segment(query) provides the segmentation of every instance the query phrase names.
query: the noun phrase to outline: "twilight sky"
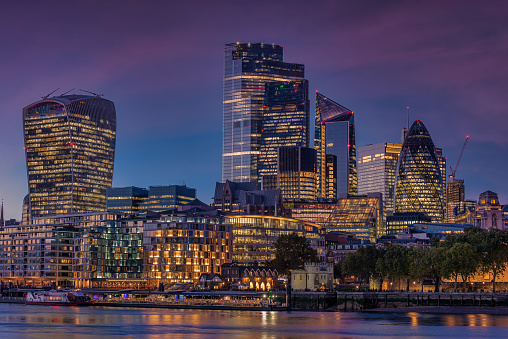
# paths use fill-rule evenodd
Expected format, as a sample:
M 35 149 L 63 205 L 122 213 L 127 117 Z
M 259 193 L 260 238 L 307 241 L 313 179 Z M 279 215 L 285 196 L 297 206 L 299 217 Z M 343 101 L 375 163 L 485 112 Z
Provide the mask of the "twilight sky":
M 0 6 L 0 198 L 4 199 L 6 218 L 21 218 L 22 197 L 27 193 L 27 185 L 22 132 L 22 108 L 59 87 L 58 95 L 75 87 L 102 94 L 116 104 L 118 128 L 113 186 L 147 186 L 184 183 L 197 189 L 198 198 L 210 204 L 216 181 L 221 181 L 222 117 L 222 87 L 224 44 L 231 42 L 259 42 L 282 44 L 285 61 L 305 64 L 313 106 L 315 89 L 333 100 L 355 111 L 357 146 L 382 142 L 400 142 L 400 129 L 406 125 L 406 106 L 410 106 L 411 120 L 422 119 L 437 146 L 442 148 L 450 166 L 454 167 L 466 136 L 470 138 L 456 176 L 466 181 L 466 199 L 478 200 L 478 194 L 488 189 L 498 193 L 502 204 L 508 204 L 508 65 L 508 2 L 504 1 L 225 1 L 63 1 L 7 1 Z

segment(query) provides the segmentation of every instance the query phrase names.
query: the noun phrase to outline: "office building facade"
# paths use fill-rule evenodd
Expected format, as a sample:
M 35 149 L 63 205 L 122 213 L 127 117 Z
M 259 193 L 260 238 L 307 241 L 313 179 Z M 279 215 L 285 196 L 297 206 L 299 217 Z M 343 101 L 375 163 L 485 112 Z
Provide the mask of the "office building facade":
M 394 190 L 398 159 L 403 144 L 391 143 L 379 143 L 358 148 L 358 194 L 363 194 L 379 192 L 382 193 L 385 210 L 385 216 L 393 214 Z
M 368 240 L 372 242 L 385 234 L 383 211 L 383 202 L 381 193 L 370 193 L 365 195 L 348 196 L 346 195 L 339 196 L 338 201 L 325 225 L 325 229 L 326 233 L 336 232 L 347 233 L 353 235 L 357 238 L 363 240 Z
M 112 185 L 116 137 L 116 112 L 113 102 L 98 97 L 81 95 L 64 95 L 45 99 L 26 106 L 23 110 L 24 139 L 28 181 L 30 218 L 66 213 L 94 212 L 106 209 L 106 189 Z
M 277 151 L 277 157 L 278 161 L 277 170 L 277 185 L 280 189 L 283 200 L 293 200 L 316 201 L 317 197 L 317 184 L 316 161 L 316 153 L 315 149 L 303 147 L 279 147 Z
M 336 156 L 337 188 L 337 195 L 344 194 L 357 194 L 357 176 L 356 153 L 355 134 L 354 115 L 352 111 L 326 97 L 320 93 L 316 93 L 315 130 L 314 148 L 316 149 L 318 161 L 318 196 L 324 198 L 326 194 L 326 155 L 331 154 Z
M 280 45 L 257 43 L 234 43 L 226 45 L 225 56 L 225 63 L 223 87 L 223 142 L 222 181 L 245 182 L 253 180 L 258 181 L 258 162 L 260 151 L 262 122 L 264 110 L 265 84 L 277 81 L 299 81 L 304 79 L 304 65 L 283 62 L 283 49 Z
M 279 147 L 308 147 L 309 143 L 309 113 L 308 80 L 300 80 L 302 81 L 280 82 L 267 83 L 265 87 L 264 110 L 262 121 L 260 154 L 259 157 L 259 179 L 262 184 L 262 189 L 276 189 L 277 163 L 277 151 Z
M 148 189 L 136 187 L 116 187 L 108 188 L 107 193 L 107 211 L 127 213 L 134 213 L 142 211 L 162 212 L 174 209 L 180 206 L 186 205 L 196 199 L 196 189 L 180 185 L 164 185 L 160 186 L 150 186 Z
M 463 180 L 453 178 L 453 180 L 446 182 L 446 221 L 449 223 L 455 223 L 455 216 L 466 211 L 461 210 L 461 208 L 465 204 L 461 204 L 465 201 L 465 188 Z
M 240 264 L 249 264 L 258 263 L 262 264 L 275 259 L 274 245 L 280 235 L 286 235 L 294 233 L 307 238 L 312 248 L 317 250 L 320 261 L 324 261 L 324 239 L 319 234 L 319 226 L 308 222 L 287 218 L 270 216 L 250 215 L 231 215 L 225 217 L 225 222 L 233 227 L 233 261 Z
M 430 217 L 433 222 L 442 222 L 444 215 L 444 200 L 442 171 L 440 161 L 436 153 L 435 146 L 428 131 L 424 125 L 420 120 L 416 120 L 410 128 L 402 147 L 399 159 L 395 186 L 394 211 L 398 213 L 407 212 L 418 212 Z

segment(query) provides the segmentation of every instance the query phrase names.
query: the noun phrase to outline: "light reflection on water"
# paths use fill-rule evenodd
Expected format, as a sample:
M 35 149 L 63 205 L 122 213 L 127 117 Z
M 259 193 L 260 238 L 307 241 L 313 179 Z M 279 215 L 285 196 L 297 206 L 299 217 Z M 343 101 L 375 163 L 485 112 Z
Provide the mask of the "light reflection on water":
M 0 338 L 123 338 L 236 338 L 258 338 L 267 339 L 284 338 L 368 338 L 393 337 L 468 337 L 497 338 L 505 336 L 508 323 L 508 316 L 502 315 L 468 314 L 425 314 L 413 312 L 402 314 L 380 313 L 350 313 L 270 312 L 189 310 L 119 308 L 93 307 L 55 307 L 0 304 Z

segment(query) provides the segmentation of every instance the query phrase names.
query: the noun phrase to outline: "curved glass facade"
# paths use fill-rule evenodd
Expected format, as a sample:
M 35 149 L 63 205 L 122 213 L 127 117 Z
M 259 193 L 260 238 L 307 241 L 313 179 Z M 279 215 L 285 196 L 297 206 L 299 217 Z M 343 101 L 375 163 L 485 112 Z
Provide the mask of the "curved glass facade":
M 233 262 L 244 264 L 259 262 L 264 262 L 275 259 L 274 249 L 274 245 L 280 235 L 295 233 L 308 239 L 312 247 L 318 251 L 318 256 L 324 259 L 324 240 L 318 235 L 319 226 L 311 223 L 294 219 L 269 216 L 253 215 L 238 215 L 236 216 L 225 216 L 225 223 L 233 226 Z
M 23 108 L 24 138 L 30 201 L 29 206 L 31 218 L 48 215 L 102 211 L 106 209 L 106 190 L 112 183 L 116 136 L 116 112 L 113 102 L 98 97 L 79 95 L 67 95 L 42 100 Z
M 444 213 L 443 188 L 443 181 L 441 168 L 434 144 L 427 129 L 421 121 L 417 120 L 413 124 L 410 129 L 403 144 L 399 158 L 397 174 L 395 185 L 395 193 L 394 208 L 396 213 L 411 212 L 419 212 L 431 218 L 432 222 L 442 222 Z

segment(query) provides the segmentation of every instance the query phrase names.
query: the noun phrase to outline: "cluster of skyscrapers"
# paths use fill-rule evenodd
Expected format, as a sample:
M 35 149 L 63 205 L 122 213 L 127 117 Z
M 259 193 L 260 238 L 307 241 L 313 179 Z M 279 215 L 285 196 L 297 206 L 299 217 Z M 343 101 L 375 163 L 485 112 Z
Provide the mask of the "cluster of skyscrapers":
M 178 185 L 139 187 L 112 187 L 116 136 L 116 111 L 113 103 L 96 95 L 63 95 L 45 98 L 23 108 L 23 119 L 28 186 L 21 225 L 4 225 L 2 208 L 0 231 L 0 279 L 11 282 L 29 279 L 34 283 L 82 286 L 125 287 L 154 286 L 161 283 L 194 282 L 203 274 L 218 273 L 221 265 L 233 262 L 247 264 L 268 262 L 274 258 L 273 247 L 278 235 L 294 232 L 307 238 L 324 261 L 326 234 L 349 234 L 362 241 L 375 241 L 383 236 L 404 231 L 413 223 L 470 223 L 482 227 L 504 228 L 507 219 L 495 193 L 488 191 L 481 194 L 478 208 L 474 201 L 465 201 L 464 182 L 454 178 L 446 183 L 446 159 L 435 145 L 420 119 L 404 130 L 401 143 L 386 143 L 356 147 L 354 112 L 316 91 L 314 119 L 310 117 L 309 82 L 305 77 L 305 65 L 284 62 L 282 46 L 258 43 L 235 43 L 226 45 L 224 70 L 222 182 L 216 184 L 213 204 L 209 205 L 196 199 L 196 189 Z M 314 120 L 313 141 L 310 125 Z

